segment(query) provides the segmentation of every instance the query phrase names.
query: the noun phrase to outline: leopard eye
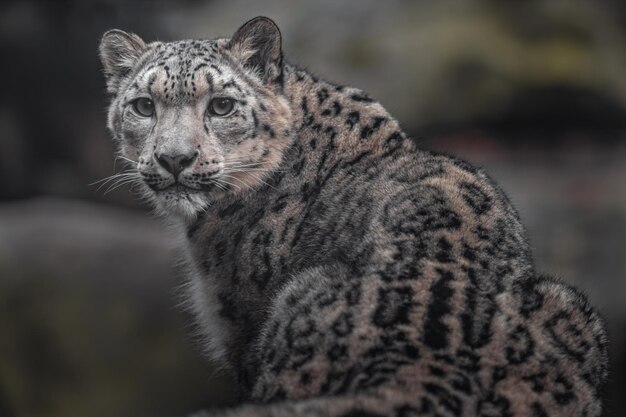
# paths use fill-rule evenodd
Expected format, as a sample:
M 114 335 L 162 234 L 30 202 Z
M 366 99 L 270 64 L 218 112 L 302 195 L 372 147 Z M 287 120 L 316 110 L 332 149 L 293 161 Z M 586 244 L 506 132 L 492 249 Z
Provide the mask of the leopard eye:
M 232 98 L 222 97 L 217 97 L 210 101 L 208 109 L 210 114 L 218 116 L 224 116 L 228 114 L 233 110 L 234 106 L 234 101 Z
M 135 112 L 141 116 L 146 117 L 151 117 L 155 111 L 155 107 L 153 101 L 147 98 L 137 98 L 133 103 L 133 108 Z

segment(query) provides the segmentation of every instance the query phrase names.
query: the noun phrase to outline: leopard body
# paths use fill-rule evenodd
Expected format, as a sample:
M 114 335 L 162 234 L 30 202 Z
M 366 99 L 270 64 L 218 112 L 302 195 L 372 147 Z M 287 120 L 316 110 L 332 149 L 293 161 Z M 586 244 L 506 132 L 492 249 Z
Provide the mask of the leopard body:
M 140 38 L 116 30 L 105 35 L 100 49 L 112 98 L 108 125 L 122 152 L 137 171 L 137 181 L 159 212 L 164 213 L 180 230 L 189 270 L 188 296 L 209 354 L 236 372 L 242 398 L 255 404 L 214 412 L 218 415 L 249 416 L 595 416 L 601 415 L 601 388 L 607 372 L 606 339 L 603 323 L 581 293 L 558 280 L 536 273 L 521 219 L 499 187 L 482 170 L 456 158 L 420 149 L 385 109 L 361 90 L 324 81 L 283 61 L 278 30 L 271 20 L 259 17 L 241 27 L 231 39 L 144 43 Z M 191 162 L 176 177 L 157 161 L 161 153 L 189 153 Z M 212 96 L 232 96 L 236 107 L 225 118 L 205 113 Z M 133 113 L 132 102 L 146 93 L 156 105 L 149 121 Z

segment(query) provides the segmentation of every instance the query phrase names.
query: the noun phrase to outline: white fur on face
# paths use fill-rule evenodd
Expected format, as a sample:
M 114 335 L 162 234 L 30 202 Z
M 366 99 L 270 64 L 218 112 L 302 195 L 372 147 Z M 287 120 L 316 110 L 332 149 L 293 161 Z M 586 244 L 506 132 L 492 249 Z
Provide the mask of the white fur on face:
M 109 127 L 119 142 L 122 155 L 134 162 L 145 184 L 142 191 L 160 213 L 192 221 L 213 202 L 231 193 L 247 192 L 264 185 L 266 177 L 279 165 L 283 153 L 292 141 L 291 112 L 286 99 L 264 84 L 256 73 L 237 64 L 231 53 L 223 50 L 223 41 L 182 41 L 151 44 L 135 76 L 120 84 L 120 89 L 110 108 Z M 197 154 L 193 163 L 178 175 L 178 181 L 155 160 L 159 154 L 172 155 Z M 208 109 L 213 98 L 226 97 L 235 101 L 233 112 L 225 116 L 214 115 Z M 155 115 L 151 117 L 140 116 L 133 108 L 133 102 L 141 97 L 151 99 L 155 106 Z

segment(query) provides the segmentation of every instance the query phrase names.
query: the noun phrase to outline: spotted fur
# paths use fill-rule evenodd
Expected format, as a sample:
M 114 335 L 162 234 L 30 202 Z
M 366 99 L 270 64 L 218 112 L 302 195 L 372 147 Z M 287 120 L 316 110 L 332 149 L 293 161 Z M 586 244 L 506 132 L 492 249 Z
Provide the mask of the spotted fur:
M 257 403 L 215 413 L 236 416 L 598 416 L 601 412 L 600 390 L 607 373 L 606 339 L 602 321 L 577 290 L 535 271 L 523 226 L 507 198 L 483 171 L 455 158 L 419 149 L 381 105 L 360 90 L 326 82 L 283 62 L 278 28 L 267 18 L 257 18 L 245 24 L 231 39 L 145 43 L 135 35 L 113 30 L 105 35 L 100 48 L 110 94 L 109 127 L 124 156 L 134 164 L 138 184 L 157 209 L 179 226 L 189 266 L 189 297 L 204 335 L 207 351 L 237 373 L 242 399 Z M 176 178 L 158 163 L 157 155 L 191 154 L 193 161 Z M 230 96 L 237 102 L 231 115 L 218 118 L 207 113 L 207 104 L 216 96 Z M 156 112 L 151 118 L 139 117 L 131 106 L 138 96 L 154 100 Z

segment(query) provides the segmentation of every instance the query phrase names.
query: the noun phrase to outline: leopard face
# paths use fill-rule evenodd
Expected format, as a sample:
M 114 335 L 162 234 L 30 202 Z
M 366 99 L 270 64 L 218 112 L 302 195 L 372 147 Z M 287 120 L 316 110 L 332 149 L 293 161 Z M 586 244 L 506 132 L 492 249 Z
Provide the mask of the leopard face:
M 215 201 L 231 193 L 251 192 L 265 183 L 265 179 L 276 169 L 292 139 L 292 117 L 288 102 L 282 92 L 282 58 L 280 46 L 280 33 L 274 24 L 263 21 L 249 23 L 238 30 L 231 39 L 198 40 L 146 43 L 136 35 L 114 30 L 104 34 L 100 47 L 101 56 L 112 100 L 109 110 L 108 126 L 119 147 L 122 158 L 132 164 L 141 191 L 161 212 L 191 220 Z

